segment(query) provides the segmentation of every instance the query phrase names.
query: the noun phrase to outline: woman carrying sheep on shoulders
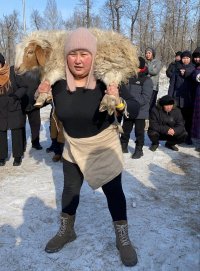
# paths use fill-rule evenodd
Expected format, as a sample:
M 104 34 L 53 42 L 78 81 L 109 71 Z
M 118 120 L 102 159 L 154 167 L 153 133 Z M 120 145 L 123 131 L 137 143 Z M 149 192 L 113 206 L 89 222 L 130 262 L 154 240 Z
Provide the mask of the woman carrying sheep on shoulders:
M 6 164 L 6 160 L 8 156 L 8 138 L 7 131 L 11 129 L 12 143 L 12 151 L 14 159 L 13 166 L 18 166 L 21 164 L 24 151 L 23 135 L 23 131 L 25 126 L 25 115 L 22 110 L 21 105 L 21 97 L 25 94 L 26 90 L 25 88 L 21 88 L 17 87 L 17 79 L 16 79 L 13 66 L 9 68 L 9 65 L 5 63 L 5 60 L 2 54 L 0 52 L 0 166 L 4 166 Z
M 105 93 L 114 96 L 117 102 L 116 108 L 119 113 L 124 111 L 125 104 L 124 100 L 120 97 L 118 88 L 114 85 L 109 86 L 106 91 L 106 86 L 100 81 L 95 79 L 93 72 L 93 66 L 97 48 L 96 38 L 86 28 L 78 28 L 67 37 L 65 49 L 66 63 L 66 80 L 61 80 L 55 83 L 52 89 L 53 99 L 55 106 L 55 111 L 64 128 L 65 144 L 63 154 L 64 190 L 63 188 L 62 201 L 61 224 L 58 232 L 46 245 L 45 251 L 51 253 L 59 251 L 66 244 L 76 239 L 76 234 L 74 230 L 75 217 L 77 208 L 79 204 L 80 189 L 83 183 L 83 178 L 87 180 L 90 186 L 94 189 L 101 187 L 107 199 L 109 209 L 114 225 L 116 236 L 116 242 L 123 264 L 129 266 L 134 266 L 137 262 L 137 256 L 129 238 L 128 233 L 126 202 L 125 196 L 123 192 L 121 180 L 121 175 L 123 167 L 122 154 L 118 131 L 114 122 L 114 116 L 107 113 L 107 111 L 99 112 L 99 105 Z M 39 93 L 47 92 L 50 88 L 45 81 L 39 88 Z M 132 99 L 127 99 L 128 103 L 135 103 L 134 109 L 136 115 L 138 111 L 138 104 Z M 104 223 L 103 218 L 101 218 L 101 223 Z

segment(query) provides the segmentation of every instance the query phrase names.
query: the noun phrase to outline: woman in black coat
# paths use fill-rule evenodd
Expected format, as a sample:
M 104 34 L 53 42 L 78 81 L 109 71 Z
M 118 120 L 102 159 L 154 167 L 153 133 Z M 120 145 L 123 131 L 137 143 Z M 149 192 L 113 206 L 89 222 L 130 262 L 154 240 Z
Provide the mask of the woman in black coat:
M 0 166 L 4 166 L 6 162 L 6 158 L 8 157 L 8 144 L 7 131 L 11 129 L 12 141 L 12 151 L 14 159 L 13 165 L 18 167 L 21 163 L 24 149 L 23 142 L 23 131 L 25 124 L 25 115 L 21 108 L 21 97 L 26 93 L 26 88 L 17 88 L 17 84 L 13 67 L 10 68 L 5 62 L 5 60 L 2 54 L 0 54 Z
M 195 68 L 192 62 L 191 61 L 191 53 L 188 51 L 184 51 L 181 55 L 181 59 L 180 63 L 177 63 L 175 72 L 174 73 L 171 79 L 169 88 L 168 93 L 168 95 L 172 96 L 175 100 L 177 105 L 181 110 L 182 115 L 185 122 L 185 127 L 188 134 L 188 137 L 186 141 L 187 144 L 192 144 L 191 138 L 191 134 L 192 120 L 194 104 L 195 90 L 194 83 L 192 79 L 192 72 L 193 72 Z

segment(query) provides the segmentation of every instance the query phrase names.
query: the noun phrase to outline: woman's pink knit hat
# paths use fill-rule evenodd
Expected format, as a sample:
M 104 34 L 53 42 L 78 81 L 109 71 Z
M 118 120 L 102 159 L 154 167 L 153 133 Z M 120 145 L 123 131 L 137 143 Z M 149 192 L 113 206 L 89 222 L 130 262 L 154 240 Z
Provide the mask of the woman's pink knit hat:
M 80 27 L 72 32 L 67 36 L 65 48 L 65 56 L 66 56 L 72 51 L 78 50 L 81 49 L 89 51 L 92 55 L 93 61 L 92 60 L 92 64 L 88 77 L 88 81 L 85 87 L 87 89 L 94 89 L 96 85 L 96 80 L 93 73 L 93 69 L 94 61 L 97 49 L 97 41 L 94 35 L 86 28 Z M 76 90 L 75 82 L 74 81 L 74 77 L 70 71 L 67 62 L 66 64 L 66 74 L 67 84 L 70 91 L 72 91 L 72 92 Z

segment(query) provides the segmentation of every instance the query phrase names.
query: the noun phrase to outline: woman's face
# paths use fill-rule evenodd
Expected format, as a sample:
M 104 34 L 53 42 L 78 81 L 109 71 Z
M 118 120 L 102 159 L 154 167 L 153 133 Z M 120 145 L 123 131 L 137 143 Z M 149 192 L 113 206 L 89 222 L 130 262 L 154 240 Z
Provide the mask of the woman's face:
M 4 67 L 3 66 L 1 62 L 0 64 L 0 68 Z
M 190 57 L 185 56 L 185 57 L 182 58 L 182 63 L 186 65 L 188 65 L 190 62 Z
M 146 59 L 148 60 L 152 60 L 153 59 L 153 55 L 151 51 L 147 51 L 145 55 Z
M 71 51 L 67 56 L 67 61 L 70 72 L 72 73 L 75 78 L 83 78 L 87 77 L 91 69 L 92 61 L 92 54 L 89 52 L 85 50 L 77 50 L 75 51 Z
M 180 61 L 181 59 L 180 55 L 176 55 L 178 56 L 175 56 L 175 61 Z
M 195 63 L 200 64 L 200 57 L 195 57 L 194 60 Z

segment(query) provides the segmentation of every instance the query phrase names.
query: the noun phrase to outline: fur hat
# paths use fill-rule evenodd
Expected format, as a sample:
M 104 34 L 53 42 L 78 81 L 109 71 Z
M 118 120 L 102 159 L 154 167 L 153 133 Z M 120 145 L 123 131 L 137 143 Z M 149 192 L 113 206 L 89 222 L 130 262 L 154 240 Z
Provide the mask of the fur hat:
M 0 53 L 0 62 L 2 65 L 3 67 L 5 63 L 5 59 L 4 56 Z
M 164 96 L 159 99 L 159 105 L 161 106 L 170 105 L 174 105 L 175 101 L 174 100 L 171 96 L 167 95 Z
M 177 51 L 175 54 L 175 58 L 177 56 L 181 56 L 182 52 L 183 51 Z
M 151 48 L 153 47 L 148 47 L 147 49 L 146 47 L 145 54 L 148 52 L 151 52 L 153 56 L 154 59 L 156 54 L 155 49 Z
M 183 51 L 181 55 L 181 60 L 183 57 L 187 57 L 191 58 L 192 56 L 190 51 L 186 50 L 187 51 Z
M 85 87 L 85 88 L 90 89 L 94 89 L 96 85 L 96 80 L 94 76 L 93 71 L 94 61 L 97 49 L 97 41 L 94 35 L 86 28 L 80 27 L 75 30 L 68 35 L 66 40 L 65 51 L 65 56 L 67 56 L 71 51 L 82 50 L 80 49 L 86 50 L 92 54 L 92 58 L 93 58 L 92 62 L 91 69 L 88 76 L 88 81 Z M 66 72 L 67 84 L 70 91 L 75 91 L 76 89 L 75 83 L 74 81 L 74 77 L 71 73 L 69 69 L 68 64 L 66 64 Z
M 197 47 L 192 54 L 192 57 L 195 58 L 200 57 L 200 47 Z
M 139 67 L 137 68 L 142 69 L 145 67 L 145 59 L 142 57 L 138 57 L 139 61 Z

